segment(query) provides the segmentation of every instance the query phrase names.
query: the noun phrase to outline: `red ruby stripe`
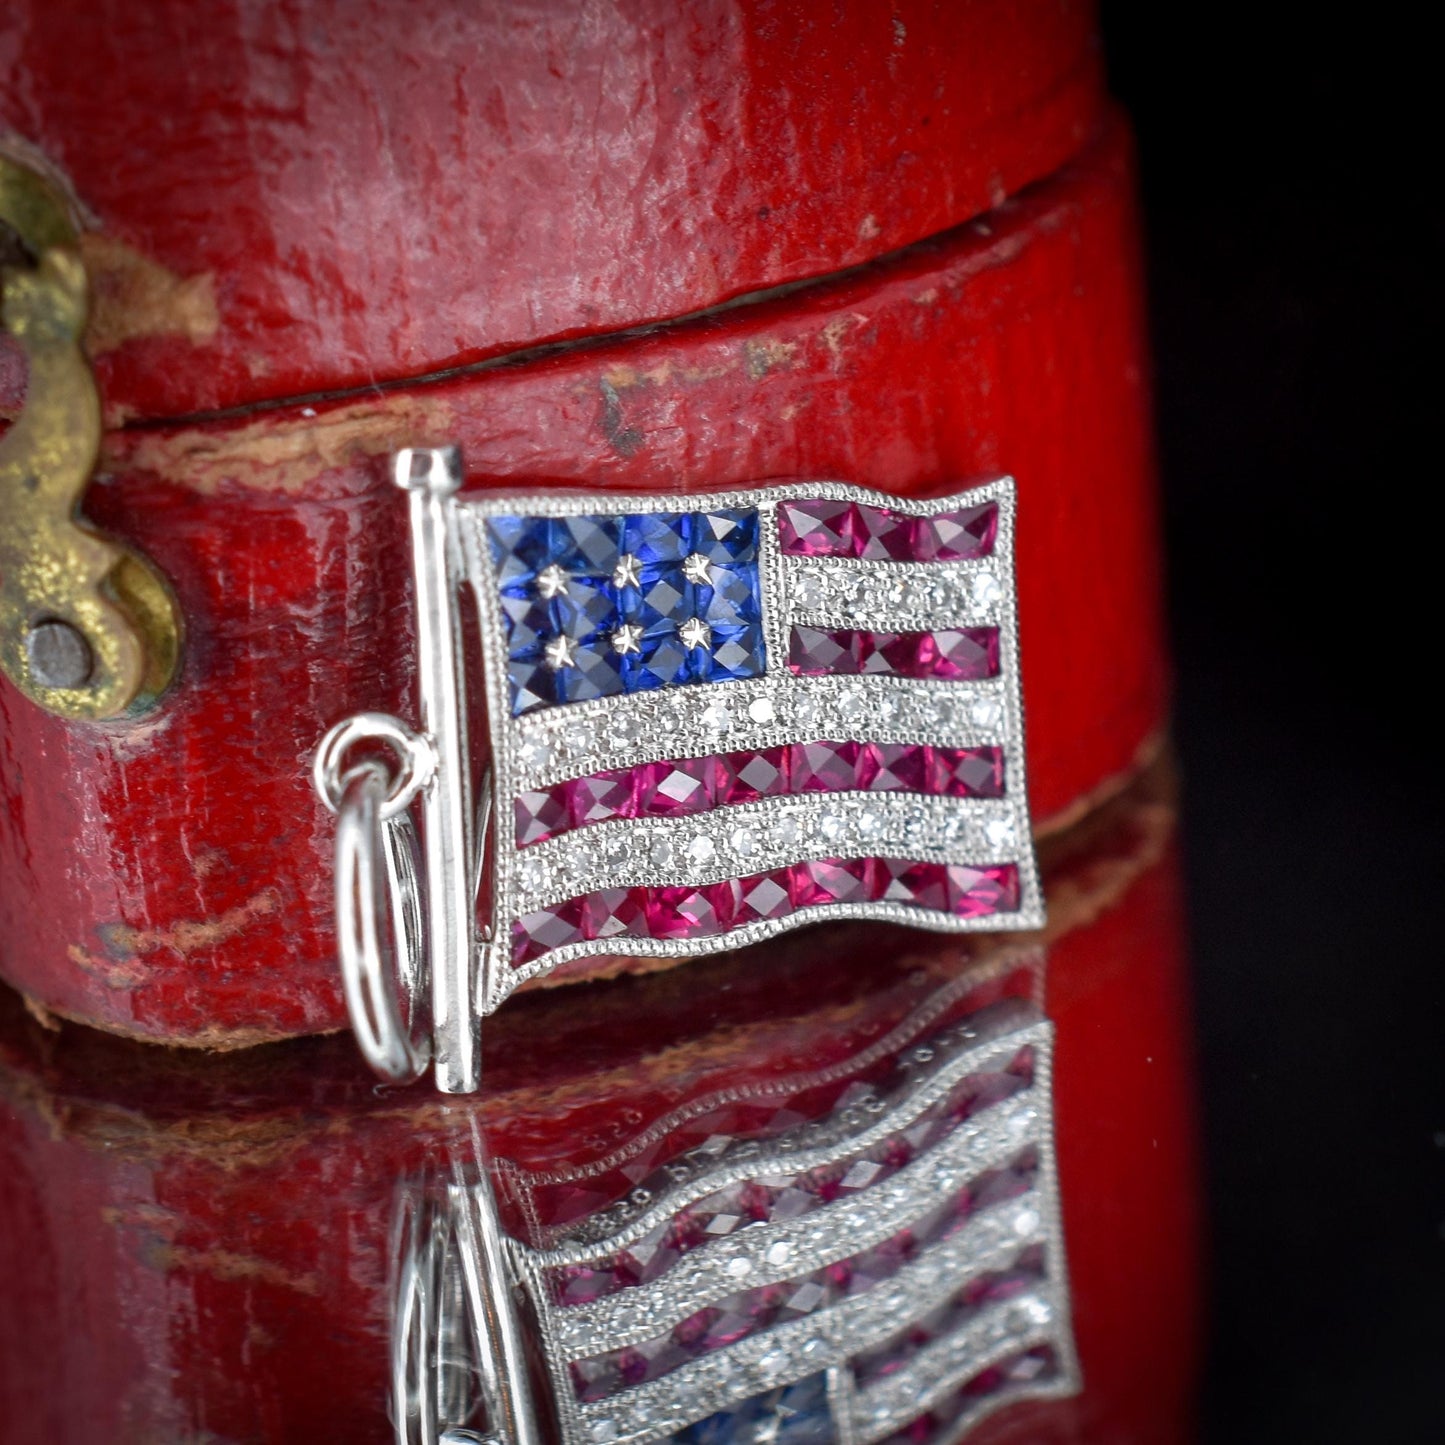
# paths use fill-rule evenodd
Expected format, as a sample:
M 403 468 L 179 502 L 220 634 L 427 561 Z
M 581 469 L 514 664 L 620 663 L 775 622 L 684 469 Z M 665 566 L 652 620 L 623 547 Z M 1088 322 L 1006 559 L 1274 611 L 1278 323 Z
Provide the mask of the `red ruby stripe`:
M 995 799 L 1005 795 L 1004 753 L 1001 747 L 947 748 L 907 744 L 818 741 L 697 759 L 667 761 L 606 771 L 520 794 L 514 801 L 516 843 L 521 848 L 569 830 L 612 819 L 679 816 L 768 797 L 810 792 L 884 791 Z
M 607 889 L 569 900 L 518 919 L 513 928 L 513 966 L 521 966 L 555 949 L 584 940 L 614 940 L 623 948 L 628 939 L 687 939 L 716 936 L 760 920 L 782 918 L 805 907 L 885 901 L 966 918 L 977 918 L 1017 911 L 1020 905 L 1019 874 L 1014 863 L 978 867 L 906 860 L 868 858 L 812 860 L 717 884 Z
M 887 675 L 913 678 L 959 681 L 978 680 L 996 676 L 999 670 L 999 630 L 995 627 L 952 628 L 934 632 L 888 632 L 794 626 L 791 631 L 788 665 L 792 673 L 808 676 L 837 675 Z
M 967 560 L 993 553 L 998 523 L 998 507 L 995 501 L 921 518 L 871 505 L 816 498 L 782 502 L 778 507 L 779 533 L 783 552 L 790 555 L 845 557 L 872 560 L 948 561 Z

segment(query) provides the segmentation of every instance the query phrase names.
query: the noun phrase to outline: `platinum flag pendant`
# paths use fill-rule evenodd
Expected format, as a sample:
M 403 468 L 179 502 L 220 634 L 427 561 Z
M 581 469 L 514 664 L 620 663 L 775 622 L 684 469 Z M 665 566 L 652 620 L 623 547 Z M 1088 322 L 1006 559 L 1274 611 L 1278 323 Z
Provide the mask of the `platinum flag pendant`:
M 1052 1027 L 1028 1000 L 1006 997 L 940 1029 L 937 1009 L 928 1032 L 897 1030 L 837 1084 L 831 1113 L 757 1137 L 718 1136 L 661 1162 L 617 1203 L 550 1229 L 532 1223 L 526 1242 L 501 1228 L 498 1198 L 525 1219 L 536 1192 L 560 1181 L 494 1165 L 407 1198 L 394 1342 L 398 1439 L 497 1439 L 511 1445 L 539 1445 L 545 1419 L 565 1445 L 863 1445 L 886 1440 L 956 1442 L 985 1415 L 1022 1398 L 1056 1398 L 1078 1390 L 1053 1152 L 1050 1089 Z M 564 1177 L 578 1195 L 597 1188 L 600 1180 L 585 1172 Z M 819 1081 L 798 1076 L 796 1095 Z
M 821 918 L 884 919 L 942 931 L 1036 928 L 1044 916 L 1027 812 L 1013 561 L 1015 491 L 1009 478 L 938 500 L 899 499 L 838 482 L 775 484 L 706 495 L 492 494 L 462 501 L 456 449 L 401 451 L 395 478 L 410 494 L 422 732 L 391 719 L 367 714 L 333 728 L 317 756 L 317 788 L 339 814 L 337 928 L 352 1017 L 367 1057 L 389 1078 L 415 1077 L 431 1054 L 442 1090 L 470 1092 L 480 1081 L 478 1021 L 526 981 L 587 955 L 684 956 L 728 950 Z M 465 713 L 467 671 L 481 669 L 490 761 L 479 769 Z M 398 763 L 348 762 L 360 743 L 382 743 Z M 481 656 L 466 656 L 461 608 L 475 609 Z M 422 848 L 418 852 L 407 810 L 420 800 Z M 422 1019 L 430 980 L 430 1045 Z

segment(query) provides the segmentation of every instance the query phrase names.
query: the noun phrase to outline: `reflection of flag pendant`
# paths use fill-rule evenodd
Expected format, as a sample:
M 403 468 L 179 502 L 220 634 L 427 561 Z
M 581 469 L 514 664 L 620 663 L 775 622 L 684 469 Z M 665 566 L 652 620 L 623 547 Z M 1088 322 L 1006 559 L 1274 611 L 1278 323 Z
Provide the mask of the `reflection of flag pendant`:
M 429 969 L 402 967 L 404 978 L 431 974 L 438 1084 L 454 1092 L 478 1085 L 477 1021 L 524 981 L 588 954 L 693 956 L 731 948 L 819 918 L 877 918 L 942 930 L 1034 928 L 1043 914 L 1027 811 L 1013 564 L 1014 488 L 1008 478 L 936 500 L 898 499 L 838 483 L 779 484 L 701 496 L 528 495 L 459 500 L 460 464 L 454 450 L 400 452 L 397 480 L 411 492 L 420 685 L 427 736 L 414 740 L 401 793 L 422 798 L 426 852 L 422 872 Z M 465 674 L 481 668 L 491 752 L 482 828 L 472 822 Z M 380 721 L 389 745 L 401 724 L 365 715 L 334 730 L 317 777 L 331 768 L 334 807 L 342 752 Z M 478 610 L 481 658 L 468 657 L 457 589 L 469 590 Z M 375 974 L 373 952 L 357 968 Z
M 519 1283 L 544 1357 L 526 1391 L 547 1393 L 564 1445 L 750 1445 L 866 1445 L 908 1431 L 907 1440 L 955 1441 L 983 1415 L 1020 1398 L 1060 1396 L 1077 1388 L 1054 1169 L 1050 1101 L 1051 1027 L 1030 1004 L 1014 999 L 996 1003 L 928 1037 L 904 1042 L 883 1072 L 875 1063 L 843 1091 L 830 1115 L 761 1139 L 714 1138 L 664 1163 L 617 1204 L 526 1244 L 499 1234 L 487 1186 L 453 1187 L 452 1209 L 471 1218 L 461 1249 L 478 1252 L 478 1237 L 500 1238 L 500 1278 L 471 1267 L 474 1317 L 494 1321 Z M 509 1195 L 526 1198 L 527 1175 L 508 1171 Z M 506 1414 L 537 1415 L 534 1399 Z

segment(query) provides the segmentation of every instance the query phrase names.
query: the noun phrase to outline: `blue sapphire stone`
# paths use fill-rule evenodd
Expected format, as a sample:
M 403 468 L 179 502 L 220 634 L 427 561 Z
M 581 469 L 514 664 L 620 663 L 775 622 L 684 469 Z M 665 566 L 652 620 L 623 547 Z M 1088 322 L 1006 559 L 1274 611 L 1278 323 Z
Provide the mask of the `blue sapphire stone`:
M 715 512 L 696 514 L 693 520 L 692 550 L 706 556 L 709 561 L 724 565 L 756 562 L 759 529 L 758 513 L 753 510 L 724 510 Z
M 657 564 L 680 564 L 692 549 L 693 517 L 689 514 L 654 513 L 632 516 L 625 519 L 623 527 L 624 550 L 638 557 L 645 566 Z
M 501 586 L 531 583 L 537 572 L 554 560 L 558 548 L 554 524 L 551 520 L 516 516 L 498 516 L 489 519 L 488 526 L 490 548 Z
M 758 561 L 758 517 L 752 510 L 727 509 L 711 512 L 541 518 L 502 515 L 487 521 L 489 546 L 500 584 L 500 609 L 514 716 L 539 708 L 625 692 L 760 675 L 765 668 Z M 574 664 L 553 670 L 545 661 L 546 644 L 559 635 L 574 641 Z M 640 563 L 640 586 L 618 588 L 611 578 L 623 553 L 635 554 Z M 643 629 L 638 652 L 618 655 L 611 638 L 624 621 Z M 679 627 L 696 617 L 710 628 L 710 646 L 687 648 L 680 639 Z M 685 576 L 682 562 L 697 552 L 711 563 L 708 583 L 695 583 Z M 543 597 L 537 578 L 549 566 L 565 576 L 565 590 Z
M 622 517 L 583 516 L 560 519 L 556 522 L 556 552 L 550 560 L 555 561 L 569 573 L 610 577 L 621 550 Z
M 719 1413 L 683 1429 L 670 1437 L 674 1445 L 834 1445 L 837 1439 L 827 1401 L 826 1376 L 818 1374 L 792 1385 L 785 1386 L 747 1400 L 735 1410 Z

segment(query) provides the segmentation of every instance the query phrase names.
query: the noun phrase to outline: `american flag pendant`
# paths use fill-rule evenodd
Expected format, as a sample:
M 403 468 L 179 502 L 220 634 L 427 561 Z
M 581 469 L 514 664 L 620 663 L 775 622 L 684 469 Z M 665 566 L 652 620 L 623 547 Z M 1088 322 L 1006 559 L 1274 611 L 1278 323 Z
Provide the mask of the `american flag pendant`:
M 317 788 L 338 813 L 337 926 L 352 1018 L 366 1055 L 388 1078 L 414 1077 L 431 1057 L 442 1090 L 470 1092 L 480 1078 L 479 1021 L 525 981 L 594 955 L 685 956 L 728 950 L 819 919 L 881 919 L 942 931 L 1032 929 L 1044 920 L 1026 799 L 1013 556 L 1015 493 L 1009 478 L 936 500 L 900 499 L 838 482 L 773 484 L 702 495 L 492 494 L 460 500 L 461 464 L 455 448 L 399 452 L 395 479 L 410 494 L 422 731 L 370 713 L 334 727 L 317 755 Z M 482 682 L 489 748 L 473 750 L 465 707 L 468 674 Z M 396 767 L 354 759 L 362 742 L 388 746 Z M 417 849 L 408 814 L 420 802 L 423 848 Z
M 539 1175 L 473 1161 L 440 1183 L 404 1192 L 393 1350 L 398 1439 L 501 1440 L 510 1445 L 653 1445 L 867 1445 L 880 1441 L 950 1445 L 1005 1404 L 1066 1396 L 1078 1388 L 1053 1151 L 1050 1088 L 1052 1026 L 1028 999 L 1006 997 L 951 1020 L 928 1008 L 923 1028 L 900 1027 L 822 1082 L 833 1085 L 829 1111 L 801 1122 L 786 1103 L 820 1087 L 818 1075 L 776 1081 L 766 1096 L 786 1126 L 739 1137 L 707 1133 L 709 1118 L 690 1107 L 639 1136 L 671 1139 L 681 1123 L 703 1141 L 635 1168 L 620 1200 L 548 1228 L 536 1222 L 548 1199 L 607 1196 L 602 1171 L 630 1153 L 625 1145 L 599 1167 Z M 749 1107 L 746 1090 L 727 1097 L 734 1114 Z

